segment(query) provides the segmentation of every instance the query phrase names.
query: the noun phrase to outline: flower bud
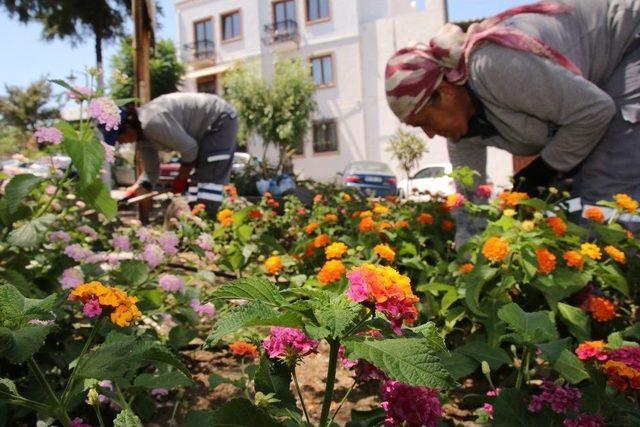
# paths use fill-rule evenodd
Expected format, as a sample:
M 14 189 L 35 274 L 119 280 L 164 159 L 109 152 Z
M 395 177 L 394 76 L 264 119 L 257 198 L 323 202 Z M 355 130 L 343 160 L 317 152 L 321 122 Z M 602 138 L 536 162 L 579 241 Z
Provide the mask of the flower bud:
M 559 190 L 557 188 L 553 187 L 549 187 L 549 189 L 548 189 L 550 194 L 554 194 L 552 195 L 558 194 Z
M 542 213 L 540 212 L 535 212 L 534 215 L 534 220 L 539 221 L 543 219 L 544 217 Z
M 99 405 L 100 401 L 99 399 L 99 395 L 96 389 L 95 388 L 91 388 L 88 393 L 87 396 L 87 401 L 90 405 L 95 406 Z
M 487 361 L 482 361 L 481 366 L 482 371 L 485 376 L 489 376 L 491 373 L 491 369 Z
M 535 226 L 535 224 L 534 222 L 530 220 L 525 220 L 527 221 L 523 221 L 521 226 L 523 231 L 529 232 L 534 230 Z
M 503 215 L 504 215 L 508 217 L 512 217 L 516 215 L 516 211 L 514 209 L 508 208 L 503 211 Z

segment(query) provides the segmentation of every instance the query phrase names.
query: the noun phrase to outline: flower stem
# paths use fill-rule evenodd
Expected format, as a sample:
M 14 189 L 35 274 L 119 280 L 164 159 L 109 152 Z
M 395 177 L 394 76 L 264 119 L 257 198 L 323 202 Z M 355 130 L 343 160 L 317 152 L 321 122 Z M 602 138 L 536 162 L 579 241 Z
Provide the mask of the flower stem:
M 334 390 L 336 372 L 338 355 L 340 344 L 338 340 L 331 340 L 330 343 L 329 364 L 327 374 L 326 385 L 320 420 L 319 427 L 325 427 L 327 423 Z
M 357 384 L 357 379 L 356 381 L 355 378 L 353 383 L 347 391 L 345 395 L 340 402 L 338 406 L 330 420 L 329 425 L 333 424 L 334 420 L 338 414 L 344 404 L 347 400 L 350 394 L 353 390 L 354 389 L 356 384 Z
M 66 411 L 65 407 L 58 398 L 54 392 L 36 361 L 31 357 L 28 361 L 29 368 L 42 388 L 43 388 L 47 395 L 50 402 L 49 409 L 63 425 L 65 427 L 71 426 L 71 421 Z
M 103 317 L 100 317 L 95 324 L 89 335 L 77 360 L 78 362 L 73 370 L 63 393 L 61 400 L 65 404 L 69 398 L 69 393 L 71 393 L 75 384 L 76 374 L 80 368 L 82 359 L 91 346 L 93 342 L 102 323 Z
M 298 381 L 296 373 L 295 366 L 294 366 L 292 370 L 292 376 L 296 390 L 307 422 L 310 426 L 311 424 L 310 419 L 304 401 Z

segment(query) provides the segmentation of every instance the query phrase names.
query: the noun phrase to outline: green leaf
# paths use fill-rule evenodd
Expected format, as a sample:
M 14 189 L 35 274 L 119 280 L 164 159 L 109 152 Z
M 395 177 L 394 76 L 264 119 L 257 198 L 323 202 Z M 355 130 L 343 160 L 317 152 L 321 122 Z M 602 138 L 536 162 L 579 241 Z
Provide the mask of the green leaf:
M 569 350 L 565 349 L 560 354 L 560 355 L 552 367 L 568 381 L 572 384 L 576 384 L 591 377 L 586 370 L 582 361 Z
M 141 285 L 147 281 L 149 274 L 149 269 L 146 263 L 136 260 L 123 260 L 116 274 L 116 279 L 121 283 L 136 287 Z
M 409 329 L 414 333 L 421 335 L 429 344 L 433 348 L 439 353 L 445 354 L 449 352 L 444 341 L 438 330 L 436 325 L 432 322 L 428 322 L 426 323 Z
M 589 340 L 591 337 L 591 323 L 588 315 L 583 310 L 564 303 L 559 303 L 557 307 L 560 319 L 567 327 L 573 336 L 580 342 Z
M 482 341 L 474 341 L 457 348 L 456 351 L 468 357 L 473 359 L 479 363 L 485 361 L 488 363 L 492 370 L 496 370 L 505 364 L 511 363 L 511 359 L 505 350 L 499 347 L 493 347 Z
M 266 394 L 273 393 L 280 401 L 283 406 L 290 409 L 296 410 L 296 400 L 293 395 L 290 385 L 292 380 L 291 371 L 285 364 L 278 361 L 271 361 L 264 355 L 261 356 L 259 367 L 254 378 L 255 390 Z
M 168 342 L 169 346 L 175 350 L 179 350 L 183 347 L 187 345 L 193 338 L 197 337 L 198 333 L 196 330 L 188 328 L 183 325 L 179 325 L 171 329 L 169 333 Z
M 360 305 L 348 299 L 342 294 L 338 295 L 326 292 L 319 295 L 319 297 L 309 301 L 309 305 L 320 326 L 328 329 L 331 338 L 339 338 L 352 326 L 360 310 Z
M 240 380 L 236 380 L 232 379 L 213 373 L 208 377 L 209 389 L 214 390 L 218 386 L 222 384 L 230 384 L 234 386 L 243 390 L 246 388 L 244 381 Z
M 170 371 L 170 372 L 151 374 L 144 373 L 135 378 L 134 386 L 150 389 L 159 388 L 166 388 L 168 389 L 176 387 L 189 387 L 194 385 L 193 380 L 182 373 L 178 371 Z
M 117 415 L 113 422 L 114 427 L 143 427 L 142 423 L 138 416 L 128 409 L 124 409 Z
M 214 421 L 213 417 L 214 415 L 213 411 L 208 410 L 198 411 L 192 411 L 187 412 L 183 423 L 184 427 L 203 427 L 214 426 Z
M 13 331 L 4 327 L 0 327 L 0 343 L 6 344 L 0 350 L 0 355 L 7 359 L 10 363 L 15 364 L 23 363 L 37 352 L 44 343 L 45 338 L 51 331 L 53 327 L 47 326 L 33 325 L 29 325 Z
M 249 301 L 259 301 L 265 304 L 276 306 L 280 306 L 286 303 L 286 301 L 275 284 L 265 278 L 253 277 L 248 278 L 242 278 L 234 281 L 213 292 L 212 299 L 243 299 Z
M 20 324 L 37 316 L 42 316 L 51 317 L 50 313 L 53 309 L 56 298 L 56 294 L 52 294 L 43 299 L 32 299 L 24 297 L 17 288 L 12 285 L 8 284 L 0 287 L 0 321 L 11 321 Z
M 627 297 L 629 297 L 629 289 L 628 284 L 626 279 L 620 272 L 616 266 L 611 264 L 606 265 L 604 264 L 598 264 L 598 274 L 605 285 L 610 287 L 622 293 Z
M 369 362 L 387 374 L 390 378 L 416 386 L 424 386 L 436 388 L 446 388 L 453 385 L 453 379 L 437 355 L 436 350 L 427 340 L 415 338 L 404 338 L 377 340 L 369 338 L 354 337 L 344 341 L 343 344 L 348 352 L 347 357 L 352 360 L 357 359 L 362 359 Z
M 4 391 L 14 396 L 19 397 L 21 396 L 17 389 L 15 383 L 11 380 L 7 378 L 0 378 L 0 390 Z
M 249 401 L 245 399 L 234 399 L 220 407 L 212 414 L 210 426 L 223 427 L 282 427 L 283 425 L 277 422 L 266 413 L 254 405 Z
M 96 178 L 102 165 L 103 167 L 105 152 L 103 147 L 96 139 L 84 140 L 69 137 L 65 137 L 62 143 L 62 147 L 72 160 L 73 165 L 76 169 L 82 185 L 85 186 L 92 184 Z
M 494 411 L 494 419 L 493 426 L 498 427 L 538 427 L 542 425 L 552 425 L 552 422 L 544 422 L 544 415 L 540 414 L 535 414 L 528 411 L 527 406 L 527 400 L 523 391 L 515 389 L 502 389 L 500 393 L 495 399 L 493 403 Z
M 382 425 L 386 416 L 385 411 L 381 408 L 376 408 L 366 411 L 352 409 L 351 414 L 351 421 L 347 422 L 346 427 L 366 427 L 377 426 Z
M 478 368 L 479 364 L 477 361 L 454 350 L 450 355 L 442 356 L 442 362 L 445 367 L 451 374 L 454 379 L 458 379 L 470 375 Z
M 544 294 L 548 301 L 554 303 L 562 300 L 577 292 L 586 286 L 591 279 L 592 275 L 589 271 L 574 271 L 567 268 L 558 268 L 548 275 L 535 275 L 535 279 L 531 283 L 534 287 Z
M 462 277 L 462 282 L 465 286 L 465 296 L 467 307 L 474 313 L 478 315 L 485 316 L 479 308 L 480 295 L 483 287 L 487 282 L 494 278 L 498 271 L 497 269 L 493 268 L 486 264 L 479 264 L 470 273 Z
M 26 249 L 34 248 L 42 241 L 48 229 L 55 220 L 55 216 L 51 214 L 47 214 L 28 221 L 19 227 L 13 230 L 9 235 L 8 240 L 10 244 Z
M 115 218 L 117 214 L 117 204 L 115 200 L 111 198 L 110 191 L 101 180 L 95 180 L 87 185 L 79 188 L 79 193 L 88 204 L 103 214 L 109 219 Z
M 291 313 L 281 314 L 275 311 L 274 309 L 260 301 L 253 301 L 246 304 L 234 308 L 224 315 L 219 317 L 206 341 L 206 346 L 212 346 L 217 344 L 221 338 L 230 333 L 235 332 L 244 327 L 251 326 L 281 326 L 298 327 L 302 325 L 300 318 L 295 314 Z
M 10 214 L 14 214 L 34 187 L 42 181 L 42 179 L 31 174 L 21 174 L 13 177 L 6 187 L 4 196 L 2 200 L 5 203 Z
M 554 362 L 559 358 L 563 351 L 570 348 L 572 343 L 572 338 L 568 337 L 562 339 L 545 343 L 538 344 L 538 348 L 542 351 L 544 358 L 552 362 Z
M 558 335 L 553 314 L 547 311 L 542 311 L 527 313 L 515 303 L 511 303 L 502 307 L 498 312 L 498 317 L 502 320 L 507 323 L 508 327 L 515 332 L 522 341 L 530 343 L 538 343 L 557 339 Z
M 49 79 L 48 81 L 52 83 L 60 86 L 72 92 L 81 99 L 86 99 L 87 97 L 86 95 L 80 92 L 65 81 L 64 80 L 56 79 Z

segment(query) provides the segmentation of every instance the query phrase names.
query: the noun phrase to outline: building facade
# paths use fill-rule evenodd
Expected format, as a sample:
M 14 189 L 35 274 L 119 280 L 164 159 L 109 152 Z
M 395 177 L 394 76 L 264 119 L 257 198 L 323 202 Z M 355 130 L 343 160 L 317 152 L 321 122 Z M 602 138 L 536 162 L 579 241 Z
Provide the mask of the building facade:
M 273 64 L 277 58 L 301 58 L 309 63 L 312 76 L 317 86 L 316 99 L 318 106 L 311 130 L 294 162 L 295 170 L 305 177 L 331 181 L 352 160 L 371 160 L 386 161 L 403 178 L 398 165 L 386 150 L 388 141 L 401 125 L 387 106 L 384 88 L 384 72 L 386 61 L 396 50 L 413 41 L 424 40 L 433 35 L 445 22 L 444 1 L 429 1 L 425 11 L 418 12 L 407 0 L 175 0 L 178 29 L 177 37 L 181 57 L 188 67 L 184 90 L 220 93 L 222 76 L 237 61 L 246 61 L 267 79 L 273 74 Z M 510 157 L 505 163 L 505 155 L 495 151 L 490 154 L 489 170 L 495 171 L 490 178 L 499 184 L 512 170 L 503 171 L 511 162 Z M 444 139 L 435 138 L 429 142 L 429 151 L 422 160 L 423 165 L 448 161 Z M 253 140 L 248 143 L 248 152 L 261 153 L 261 141 Z

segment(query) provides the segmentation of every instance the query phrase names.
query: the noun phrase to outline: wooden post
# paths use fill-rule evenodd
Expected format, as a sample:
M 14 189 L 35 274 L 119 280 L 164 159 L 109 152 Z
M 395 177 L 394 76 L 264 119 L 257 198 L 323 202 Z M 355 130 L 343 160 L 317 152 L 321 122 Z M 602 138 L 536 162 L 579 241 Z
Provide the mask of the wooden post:
M 155 12 L 153 0 L 132 0 L 132 9 L 134 25 L 133 47 L 134 96 L 136 99 L 136 105 L 139 106 L 148 103 L 151 98 L 150 57 L 152 47 L 155 42 Z M 149 222 L 149 216 L 153 201 L 150 199 L 142 201 L 138 204 L 139 219 L 145 224 Z M 136 169 L 136 177 L 142 173 L 141 157 L 136 149 L 135 161 Z

